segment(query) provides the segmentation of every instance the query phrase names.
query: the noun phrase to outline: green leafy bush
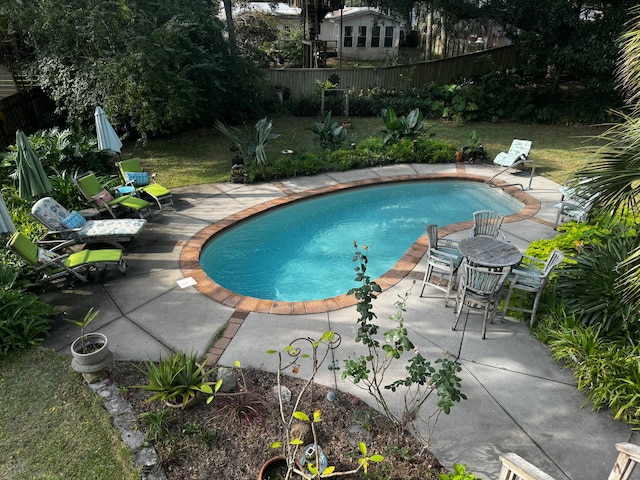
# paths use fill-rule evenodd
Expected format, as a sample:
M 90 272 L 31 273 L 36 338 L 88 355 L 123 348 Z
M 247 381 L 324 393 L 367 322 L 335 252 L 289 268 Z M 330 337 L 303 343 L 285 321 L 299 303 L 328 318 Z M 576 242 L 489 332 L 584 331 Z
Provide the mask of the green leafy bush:
M 48 175 L 54 175 L 63 170 L 84 172 L 90 170 L 101 173 L 109 173 L 112 167 L 109 162 L 110 155 L 98 149 L 96 137 L 81 134 L 68 129 L 61 129 L 55 127 L 50 129 L 39 131 L 32 135 L 28 136 L 28 141 L 40 159 Z M 17 147 L 13 145 L 8 147 L 9 151 L 6 155 L 5 161 L 14 168 L 16 164 Z
M 341 125 L 331 119 L 331 111 L 329 111 L 323 120 L 314 123 L 310 130 L 319 137 L 317 137 L 321 149 L 337 150 L 344 142 L 347 136 L 347 130 Z
M 635 334 L 639 332 L 640 314 L 623 298 L 622 293 L 616 284 L 617 280 L 626 273 L 626 269 L 620 265 L 638 245 L 640 241 L 640 235 L 634 231 L 620 228 L 607 235 L 600 235 L 600 239 L 580 248 L 577 254 L 573 256 L 574 263 L 569 264 L 559 271 L 558 280 L 558 291 L 566 303 L 568 313 L 580 314 L 584 325 L 598 325 L 604 334 L 616 334 L 622 331 L 629 331 Z
M 41 344 L 51 327 L 51 316 L 55 313 L 51 307 L 38 299 L 37 295 L 27 291 L 18 284 L 19 272 L 10 266 L 0 264 L 0 354 L 4 355 L 10 352 L 25 349 L 31 346 Z
M 467 468 L 465 464 L 459 464 L 455 463 L 454 466 L 454 471 L 446 474 L 440 473 L 439 476 L 440 480 L 481 480 L 480 477 L 476 477 L 472 472 L 467 471 Z
M 535 329 L 536 337 L 546 342 L 554 359 L 562 362 L 571 369 L 578 382 L 578 389 L 585 393 L 594 410 L 609 408 L 616 419 L 623 421 L 636 426 L 640 425 L 640 394 L 638 390 L 640 383 L 640 370 L 637 365 L 640 354 L 640 346 L 621 337 L 613 339 L 605 338 L 602 334 L 601 325 L 584 326 L 579 315 L 569 314 L 561 307 L 543 319 Z
M 406 138 L 415 139 L 424 131 L 424 123 L 422 114 L 418 108 L 412 109 L 407 116 L 398 116 L 392 107 L 382 109 L 382 118 L 385 124 L 386 130 L 384 130 L 383 143 L 396 142 L 402 138 Z

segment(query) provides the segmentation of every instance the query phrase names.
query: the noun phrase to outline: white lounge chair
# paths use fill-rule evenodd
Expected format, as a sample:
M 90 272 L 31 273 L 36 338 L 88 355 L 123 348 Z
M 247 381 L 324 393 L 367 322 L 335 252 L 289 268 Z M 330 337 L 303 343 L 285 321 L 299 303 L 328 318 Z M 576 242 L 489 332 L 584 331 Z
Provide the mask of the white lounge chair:
M 532 147 L 532 142 L 528 140 L 524 140 L 514 139 L 510 147 L 508 152 L 501 151 L 495 158 L 493 162 L 496 168 L 502 168 L 499 172 L 493 175 L 489 181 L 490 186 L 495 187 L 493 180 L 501 174 L 513 168 L 517 172 L 522 170 L 526 164 L 530 164 L 531 166 L 528 188 L 519 183 L 513 183 L 508 185 L 518 185 L 524 190 L 531 189 L 531 184 L 535 169 L 535 164 L 533 159 L 528 158 Z
M 120 249 L 124 249 L 120 243 L 132 240 L 140 234 L 147 221 L 143 219 L 124 219 L 86 220 L 79 214 L 66 209 L 51 197 L 44 197 L 36 202 L 33 206 L 31 212 L 34 217 L 49 229 L 48 233 L 37 241 L 39 246 L 44 246 L 53 250 L 59 250 L 71 245 L 87 243 L 102 243 L 109 244 Z

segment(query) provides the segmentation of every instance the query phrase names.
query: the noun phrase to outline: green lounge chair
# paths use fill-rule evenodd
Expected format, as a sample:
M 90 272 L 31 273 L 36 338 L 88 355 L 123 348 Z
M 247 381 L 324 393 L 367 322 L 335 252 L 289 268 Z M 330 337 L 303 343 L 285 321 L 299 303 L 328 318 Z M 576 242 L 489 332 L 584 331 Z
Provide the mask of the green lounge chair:
M 138 159 L 134 159 L 122 160 L 116 164 L 119 168 L 125 184 L 135 187 L 138 192 L 151 198 L 157 203 L 159 209 L 168 208 L 173 208 L 173 202 L 170 190 L 157 183 L 155 178 L 157 174 L 149 174 L 144 172 Z
M 110 191 L 101 184 L 96 176 L 93 172 L 88 172 L 75 178 L 74 181 L 80 191 L 87 201 L 92 203 L 98 210 L 107 210 L 113 218 L 117 218 L 117 211 L 126 210 L 136 212 L 140 218 L 148 218 L 151 214 L 150 203 L 143 199 L 126 194 L 114 195 L 117 190 Z
M 88 282 L 88 273 L 98 265 L 105 264 L 113 264 L 117 266 L 121 273 L 125 274 L 127 265 L 122 255 L 122 250 L 115 249 L 82 250 L 74 253 L 62 255 L 39 247 L 20 232 L 15 232 L 8 241 L 7 248 L 22 259 L 36 271 L 40 274 L 39 282 L 44 283 L 58 278 L 71 276 L 84 282 Z

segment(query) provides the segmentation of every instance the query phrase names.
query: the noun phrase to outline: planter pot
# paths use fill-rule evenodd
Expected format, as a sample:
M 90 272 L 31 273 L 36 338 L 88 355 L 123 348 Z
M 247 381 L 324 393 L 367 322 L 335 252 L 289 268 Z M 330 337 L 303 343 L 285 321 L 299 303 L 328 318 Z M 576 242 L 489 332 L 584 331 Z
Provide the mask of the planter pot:
M 343 127 L 349 129 L 347 128 L 351 128 L 351 121 L 350 119 L 346 119 L 341 123 L 343 123 Z
M 98 333 L 85 334 L 83 351 L 83 337 L 79 337 L 71 344 L 71 350 L 73 357 L 71 364 L 73 369 L 77 372 L 82 373 L 85 378 L 89 383 L 93 383 L 105 377 L 104 369 L 113 361 L 113 356 L 108 347 L 108 339 L 104 334 Z
M 278 480 L 285 479 L 287 471 L 287 462 L 285 456 L 278 456 L 270 459 L 263 465 L 261 469 L 257 478 L 259 480 Z

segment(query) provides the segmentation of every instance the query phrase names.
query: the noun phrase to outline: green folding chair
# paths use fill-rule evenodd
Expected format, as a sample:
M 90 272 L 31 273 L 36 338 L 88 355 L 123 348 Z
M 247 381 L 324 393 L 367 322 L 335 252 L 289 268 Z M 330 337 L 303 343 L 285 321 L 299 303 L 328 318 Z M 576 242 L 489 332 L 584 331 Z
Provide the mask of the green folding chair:
M 93 172 L 88 172 L 75 178 L 74 181 L 80 191 L 87 201 L 93 205 L 99 210 L 107 210 L 113 218 L 117 218 L 117 213 L 124 210 L 136 212 L 140 218 L 148 218 L 151 214 L 150 203 L 144 199 L 126 194 L 113 194 L 118 190 L 117 188 L 111 191 L 104 187 Z
M 172 208 L 173 204 L 172 195 L 169 189 L 157 183 L 156 178 L 157 174 L 149 174 L 143 170 L 139 160 L 135 159 L 122 160 L 116 164 L 120 170 L 124 184 L 135 187 L 138 192 L 149 197 L 155 201 L 159 209 L 168 208 Z
M 120 249 L 113 249 L 82 250 L 71 254 L 60 254 L 39 247 L 20 232 L 15 232 L 10 238 L 6 247 L 24 261 L 40 274 L 39 282 L 43 283 L 63 277 L 72 277 L 80 280 L 85 283 L 89 281 L 88 275 L 90 271 L 96 269 L 98 265 L 114 264 L 125 275 L 127 266 Z

